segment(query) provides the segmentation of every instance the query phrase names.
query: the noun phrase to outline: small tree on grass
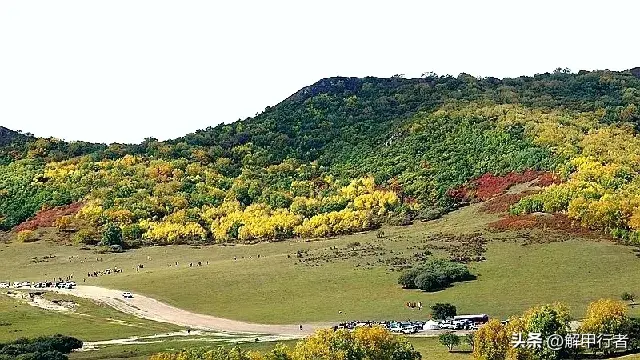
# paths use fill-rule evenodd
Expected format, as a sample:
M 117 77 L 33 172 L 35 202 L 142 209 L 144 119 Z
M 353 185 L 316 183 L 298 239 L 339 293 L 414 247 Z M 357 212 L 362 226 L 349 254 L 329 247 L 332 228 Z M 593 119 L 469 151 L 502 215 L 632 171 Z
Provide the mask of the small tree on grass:
M 469 345 L 473 352 L 474 346 L 474 333 L 467 333 L 464 339 L 465 343 Z
M 440 343 L 448 348 L 449 351 L 453 351 L 453 347 L 460 345 L 460 337 L 454 333 L 452 332 L 448 332 L 440 335 L 439 338 Z
M 437 303 L 431 306 L 432 316 L 435 319 L 445 319 L 453 317 L 457 315 L 457 310 L 455 306 L 449 303 Z
M 626 292 L 625 292 L 621 295 L 621 299 L 624 301 L 634 302 L 635 297 L 632 293 Z

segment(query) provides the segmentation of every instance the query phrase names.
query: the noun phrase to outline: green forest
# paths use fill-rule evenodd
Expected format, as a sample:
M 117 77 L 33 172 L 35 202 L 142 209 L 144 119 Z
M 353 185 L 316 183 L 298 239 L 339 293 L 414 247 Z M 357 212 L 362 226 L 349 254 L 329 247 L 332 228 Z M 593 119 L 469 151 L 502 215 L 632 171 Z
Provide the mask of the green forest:
M 640 240 L 640 97 L 640 68 L 619 72 L 610 71 L 576 72 L 559 68 L 550 73 L 502 79 L 461 74 L 456 77 L 426 73 L 420 78 L 327 78 L 303 89 L 252 118 L 206 128 L 166 142 L 149 137 L 139 144 L 99 144 L 38 137 L 0 127 L 0 230 L 14 234 L 18 241 L 36 241 L 38 227 L 51 226 L 72 234 L 74 241 L 85 244 L 119 245 L 126 247 L 167 244 L 272 241 L 296 237 L 324 237 L 373 229 L 386 223 L 396 225 L 436 218 L 474 199 L 457 196 L 457 190 L 485 174 L 502 175 L 532 170 L 553 172 L 561 181 L 519 201 L 510 211 L 515 215 L 536 212 L 563 212 L 582 225 L 633 242 Z

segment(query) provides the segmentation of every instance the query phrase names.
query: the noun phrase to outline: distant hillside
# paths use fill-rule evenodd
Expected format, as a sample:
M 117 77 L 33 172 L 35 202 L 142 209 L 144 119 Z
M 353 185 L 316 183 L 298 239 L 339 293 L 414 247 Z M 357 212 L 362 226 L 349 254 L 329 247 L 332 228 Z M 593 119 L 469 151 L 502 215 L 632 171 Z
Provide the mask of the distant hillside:
M 29 137 L 18 132 L 9 129 L 2 126 L 0 126 L 0 146 L 6 146 L 13 143 L 23 143 L 27 141 Z
M 527 170 L 554 171 L 564 182 L 515 205 L 513 212 L 563 211 L 594 228 L 615 232 L 619 237 L 630 238 L 640 226 L 640 211 L 636 217 L 633 199 L 640 196 L 636 188 L 640 149 L 636 158 L 636 134 L 640 126 L 640 80 L 633 71 L 618 72 L 604 71 L 571 73 L 560 68 L 552 73 L 508 79 L 476 78 L 463 73 L 456 77 L 431 74 L 419 79 L 389 78 L 328 78 L 304 88 L 255 117 L 204 129 L 163 143 L 151 138 L 139 144 L 95 144 L 42 138 L 0 146 L 4 162 L 0 174 L 0 228 L 8 230 L 47 208 L 78 203 L 79 213 L 30 223 L 53 223 L 60 228 L 76 230 L 76 241 L 92 243 L 112 237 L 126 245 L 271 240 L 300 236 L 306 237 L 327 236 L 374 228 L 385 222 L 396 224 L 436 217 L 474 198 L 471 180 L 488 173 L 498 176 Z M 61 214 L 62 210 L 40 214 Z M 457 191 L 466 188 L 464 197 Z

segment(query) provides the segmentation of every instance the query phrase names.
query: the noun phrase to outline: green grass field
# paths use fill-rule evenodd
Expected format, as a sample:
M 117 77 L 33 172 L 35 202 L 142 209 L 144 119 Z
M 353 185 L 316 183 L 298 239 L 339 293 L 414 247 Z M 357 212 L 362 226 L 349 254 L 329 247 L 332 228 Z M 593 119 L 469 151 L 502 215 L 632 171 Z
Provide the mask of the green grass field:
M 404 305 L 407 301 L 421 301 L 426 305 L 438 302 L 454 303 L 461 313 L 486 313 L 503 319 L 536 304 L 563 301 L 571 307 L 575 316 L 581 316 L 589 302 L 602 297 L 618 298 L 623 291 L 637 293 L 640 288 L 640 261 L 629 248 L 606 241 L 595 241 L 562 235 L 566 241 L 544 243 L 550 235 L 541 231 L 530 232 L 527 237 L 544 242 L 525 246 L 522 234 L 512 232 L 496 234 L 484 231 L 483 235 L 490 240 L 485 261 L 470 266 L 479 279 L 433 293 L 401 289 L 397 282 L 398 274 L 380 261 L 395 258 L 410 259 L 425 238 L 443 233 L 462 234 L 480 231 L 497 216 L 479 213 L 476 206 L 472 206 L 453 213 L 440 220 L 406 227 L 387 228 L 385 239 L 377 239 L 374 232 L 317 241 L 292 241 L 251 245 L 192 247 L 186 246 L 154 247 L 134 250 L 121 254 L 98 254 L 72 246 L 53 246 L 46 243 L 2 245 L 0 256 L 7 260 L 0 265 L 0 278 L 35 280 L 72 274 L 79 284 L 89 270 L 117 267 L 125 269 L 124 273 L 86 279 L 88 284 L 138 292 L 188 310 L 241 320 L 266 323 L 324 322 L 357 319 L 425 319 L 429 312 L 406 309 Z M 354 242 L 359 242 L 361 248 L 375 245 L 381 254 L 373 255 L 364 252 L 338 259 L 331 258 L 334 248 L 345 250 Z M 57 255 L 45 262 L 33 262 L 30 258 Z M 310 251 L 299 260 L 295 254 L 299 251 Z M 137 273 L 134 268 L 135 264 L 144 264 L 144 269 Z M 202 260 L 203 266 L 187 266 Z
M 328 322 L 358 319 L 424 319 L 428 317 L 428 306 L 436 302 L 449 302 L 457 305 L 459 313 L 486 313 L 503 319 L 534 305 L 559 301 L 569 304 L 575 317 L 582 316 L 588 303 L 602 297 L 618 298 L 622 292 L 640 293 L 640 261 L 631 248 L 603 240 L 582 239 L 570 235 L 540 231 L 492 233 L 486 230 L 486 224 L 498 216 L 480 213 L 477 206 L 470 206 L 436 221 L 404 227 L 385 228 L 386 237 L 379 240 L 373 232 L 315 241 L 292 241 L 251 245 L 190 247 L 186 246 L 154 247 L 133 250 L 120 254 L 100 254 L 74 246 L 63 246 L 45 242 L 29 244 L 0 244 L 0 280 L 41 280 L 73 274 L 75 282 L 82 283 L 87 271 L 118 267 L 125 273 L 86 279 L 86 283 L 142 293 L 188 310 L 241 320 L 266 323 Z M 84 315 L 68 315 L 53 313 L 16 303 L 12 298 L 0 297 L 0 316 L 12 325 L 0 327 L 0 340 L 61 332 L 88 340 L 96 340 L 168 332 L 176 327 L 132 318 L 86 300 L 76 299 Z M 480 233 L 487 239 L 486 261 L 470 264 L 478 278 L 435 293 L 401 289 L 397 282 L 399 272 L 390 270 L 394 259 L 408 261 L 421 252 L 424 244 L 449 234 L 467 234 Z M 149 344 L 110 346 L 100 350 L 74 354 L 73 359 L 141 359 L 155 352 L 194 346 L 215 346 L 212 342 L 172 340 Z M 469 359 L 469 354 L 449 352 L 434 339 L 414 338 L 411 342 L 431 359 Z M 406 309 L 404 303 L 408 301 L 422 301 L 426 308 L 421 311 Z M 445 255 L 447 250 L 434 250 L 434 256 Z M 135 271 L 136 264 L 144 264 L 144 270 Z M 640 315 L 637 309 L 631 309 L 631 315 Z M 268 343 L 249 346 L 269 347 Z M 194 266 L 200 260 L 204 265 Z
M 105 340 L 140 335 L 149 335 L 161 333 L 166 333 L 179 330 L 178 326 L 150 321 L 123 314 L 109 307 L 96 304 L 90 300 L 64 296 L 59 294 L 45 294 L 48 299 L 72 300 L 78 305 L 74 313 L 62 313 L 30 306 L 24 302 L 9 297 L 0 292 L 0 342 L 14 340 L 21 337 L 33 337 L 60 333 L 76 337 L 84 341 L 90 341 Z

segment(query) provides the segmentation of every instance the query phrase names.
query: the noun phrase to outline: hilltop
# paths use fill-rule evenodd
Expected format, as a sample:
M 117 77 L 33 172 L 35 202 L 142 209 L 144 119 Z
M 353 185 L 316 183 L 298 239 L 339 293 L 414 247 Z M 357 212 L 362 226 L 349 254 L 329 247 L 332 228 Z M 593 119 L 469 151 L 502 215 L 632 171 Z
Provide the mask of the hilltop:
M 28 136 L 22 134 L 16 131 L 11 130 L 0 125 L 0 146 L 6 146 L 13 143 L 22 143 L 27 142 Z
M 59 238 L 86 244 L 120 245 L 129 247 L 152 244 L 247 242 L 303 237 L 324 237 L 378 228 L 385 223 L 395 225 L 433 219 L 470 202 L 491 198 L 477 188 L 488 181 L 510 186 L 526 174 L 555 174 L 547 189 L 524 197 L 512 207 L 512 213 L 562 212 L 590 229 L 606 231 L 621 239 L 635 241 L 640 222 L 638 182 L 640 147 L 636 135 L 640 125 L 640 81 L 636 70 L 580 72 L 559 69 L 552 73 L 508 79 L 477 78 L 463 73 L 456 77 L 427 74 L 421 79 L 387 78 L 328 78 L 306 87 L 255 117 L 202 130 L 165 142 L 150 138 L 139 144 L 97 144 L 27 136 L 2 128 L 0 150 L 0 228 L 22 241 L 37 241 L 45 229 L 58 228 Z M 496 194 L 507 188 L 497 184 Z

